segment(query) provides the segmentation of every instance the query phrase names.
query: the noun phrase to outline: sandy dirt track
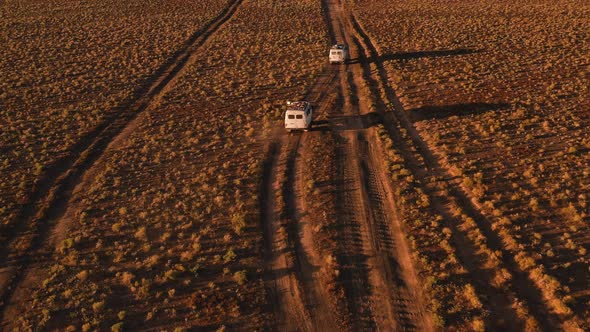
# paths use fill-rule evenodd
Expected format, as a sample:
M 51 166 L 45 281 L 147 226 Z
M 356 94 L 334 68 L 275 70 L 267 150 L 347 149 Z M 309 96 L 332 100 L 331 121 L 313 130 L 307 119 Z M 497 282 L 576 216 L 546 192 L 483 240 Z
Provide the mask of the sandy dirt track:
M 341 1 L 325 1 L 325 8 L 331 42 L 351 45 L 351 64 L 331 67 L 328 72 L 336 72 L 339 79 L 327 84 L 316 84 L 307 95 L 338 93 L 337 103 L 328 107 L 321 107 L 321 98 L 308 98 L 315 105 L 319 105 L 315 115 L 315 119 L 327 119 L 328 127 L 302 134 L 277 134 L 266 165 L 273 165 L 273 170 L 265 173 L 273 175 L 282 173 L 282 186 L 266 186 L 273 194 L 263 194 L 269 204 L 280 188 L 284 212 L 299 224 L 290 256 L 295 257 L 293 266 L 296 270 L 281 278 L 281 271 L 289 268 L 274 254 L 269 268 L 275 277 L 273 293 L 279 300 L 274 301 L 278 325 L 287 330 L 334 330 L 339 328 L 394 330 L 433 330 L 432 323 L 427 313 L 407 245 L 395 212 L 395 204 L 389 191 L 388 180 L 380 164 L 380 158 L 369 142 L 373 134 L 370 127 L 377 122 L 378 115 L 368 111 L 369 91 L 360 89 L 363 78 L 361 46 L 353 34 L 349 14 Z M 340 267 L 349 317 L 340 317 L 329 312 L 338 309 L 321 298 L 330 294 L 329 281 L 316 271 L 321 270 L 320 254 L 313 245 L 314 233 L 305 218 L 297 218 L 304 214 L 313 216 L 314 211 L 306 211 L 300 181 L 295 175 L 295 184 L 288 179 L 299 170 L 297 156 L 306 145 L 306 139 L 327 128 L 337 140 L 335 164 L 337 213 L 342 226 L 339 232 Z M 273 247 L 279 235 L 276 225 L 277 214 L 269 207 L 265 219 L 268 247 Z M 281 146 L 288 151 L 276 152 L 276 146 Z M 311 309 L 307 314 L 299 309 L 306 306 Z

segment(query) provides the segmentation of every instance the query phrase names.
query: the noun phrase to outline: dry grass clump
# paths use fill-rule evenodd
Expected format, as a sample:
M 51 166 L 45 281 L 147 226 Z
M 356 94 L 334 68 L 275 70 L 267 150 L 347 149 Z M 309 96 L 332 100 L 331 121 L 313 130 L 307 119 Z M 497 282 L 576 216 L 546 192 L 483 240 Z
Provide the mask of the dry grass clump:
M 588 70 L 590 34 L 590 6 L 584 1 L 542 1 L 529 4 L 481 0 L 469 2 L 455 2 L 442 6 L 436 1 L 410 1 L 394 6 L 386 1 L 371 2 L 359 1 L 356 8 L 363 24 L 378 45 L 391 82 L 419 132 L 452 175 L 461 177 L 461 187 L 490 222 L 493 230 L 503 242 L 503 247 L 540 290 L 552 311 L 565 320 L 576 314 L 588 329 L 588 269 L 590 265 L 588 246 L 590 211 L 586 202 L 589 188 L 590 137 L 585 127 L 589 125 L 590 75 Z
M 104 330 L 123 322 L 125 329 L 159 326 L 163 328 L 216 327 L 262 329 L 268 314 L 262 275 L 262 233 L 259 217 L 258 191 L 262 168 L 264 127 L 279 115 L 285 99 L 298 97 L 312 82 L 311 77 L 317 75 L 323 63 L 325 33 L 319 3 L 308 1 L 246 1 L 222 30 L 218 31 L 201 55 L 201 59 L 184 74 L 158 107 L 153 109 L 120 149 L 108 151 L 96 176 L 79 198 L 78 220 L 64 237 L 76 239 L 60 254 L 56 253 L 42 285 L 36 289 L 30 302 L 31 311 L 21 319 L 20 324 L 60 329 L 70 324 Z M 40 322 L 42 307 L 50 311 L 48 318 Z M 89 271 L 82 282 L 79 277 L 81 269 Z M 96 302 L 105 302 L 100 310 L 92 310 Z

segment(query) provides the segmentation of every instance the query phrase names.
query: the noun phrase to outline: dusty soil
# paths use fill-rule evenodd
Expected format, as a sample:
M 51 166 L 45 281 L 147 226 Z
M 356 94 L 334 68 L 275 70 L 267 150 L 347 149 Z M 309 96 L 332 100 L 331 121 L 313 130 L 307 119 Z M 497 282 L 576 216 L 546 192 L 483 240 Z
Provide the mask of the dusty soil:
M 78 141 L 66 159 L 46 169 L 17 218 L 20 223 L 8 225 L 2 236 L 9 241 L 0 248 L 0 306 L 3 330 L 172 330 L 388 331 L 581 330 L 588 327 L 587 285 L 581 271 L 587 268 L 585 203 L 565 207 L 565 198 L 546 203 L 559 208 L 559 217 L 576 219 L 558 224 L 562 233 L 550 235 L 541 220 L 554 214 L 537 212 L 540 204 L 536 196 L 523 206 L 513 203 L 524 194 L 534 193 L 545 167 L 526 169 L 527 183 L 493 185 L 484 152 L 470 152 L 477 161 L 461 156 L 468 149 L 450 123 L 458 114 L 476 108 L 472 116 L 507 108 L 509 104 L 476 104 L 453 107 L 416 106 L 429 100 L 431 88 L 411 86 L 414 73 L 432 65 L 427 61 L 414 67 L 413 61 L 451 57 L 479 57 L 484 52 L 469 48 L 446 51 L 389 54 L 391 43 L 380 34 L 389 24 L 390 3 L 336 0 L 270 1 L 241 0 L 228 2 L 220 14 L 179 48 L 124 109 Z M 281 127 L 285 100 L 308 99 L 314 106 L 314 125 L 311 131 L 286 133 Z M 326 65 L 325 50 L 335 42 L 349 45 L 351 58 L 345 65 Z M 481 149 L 498 126 L 484 120 L 468 131 Z M 567 141 L 575 146 L 566 161 L 579 165 L 588 142 Z M 515 210 L 533 215 L 534 223 L 512 227 Z M 587 187 L 584 181 L 576 187 L 567 173 L 565 187 L 575 193 Z M 498 190 L 518 189 L 507 204 Z M 533 251 L 544 241 L 543 257 Z M 524 119 L 534 129 L 539 119 Z M 287 48 L 291 51 L 276 58 L 277 52 Z M 584 192 L 576 197 L 585 202 Z
M 158 105 L 162 97 L 169 91 L 183 71 L 198 59 L 199 51 L 207 42 L 210 36 L 226 22 L 239 6 L 240 1 L 234 1 L 229 4 L 204 30 L 182 49 L 152 78 L 149 86 L 130 104 L 129 109 L 102 123 L 73 149 L 68 159 L 53 166 L 48 175 L 36 184 L 38 189 L 31 194 L 30 203 L 24 205 L 19 217 L 20 223 L 9 231 L 10 242 L 3 248 L 2 257 L 9 264 L 2 269 L 0 276 L 0 308 L 7 317 L 12 317 L 15 312 L 11 305 L 11 298 L 23 298 L 27 296 L 26 289 L 39 282 L 34 266 L 40 257 L 47 256 L 49 251 L 64 239 L 65 232 L 72 224 L 72 212 L 66 216 L 66 208 L 77 210 L 69 202 L 73 192 L 85 190 L 95 175 L 101 156 L 106 149 L 117 149 L 136 128 L 138 122 L 142 121 L 142 114 Z

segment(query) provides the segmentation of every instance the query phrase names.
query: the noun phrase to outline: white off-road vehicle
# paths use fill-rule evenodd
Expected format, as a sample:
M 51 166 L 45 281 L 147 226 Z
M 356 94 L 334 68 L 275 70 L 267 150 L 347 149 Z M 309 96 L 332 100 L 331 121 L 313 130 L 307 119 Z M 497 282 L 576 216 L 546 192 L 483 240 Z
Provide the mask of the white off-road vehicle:
M 293 130 L 302 130 L 307 131 L 311 129 L 312 125 L 312 118 L 313 108 L 309 102 L 305 101 L 299 101 L 293 102 L 287 101 L 287 109 L 285 115 L 285 127 L 289 132 Z
M 349 53 L 348 48 L 346 45 L 342 44 L 336 44 L 330 48 L 329 55 L 329 60 L 331 64 L 338 63 L 344 64 L 348 59 L 349 61 Z

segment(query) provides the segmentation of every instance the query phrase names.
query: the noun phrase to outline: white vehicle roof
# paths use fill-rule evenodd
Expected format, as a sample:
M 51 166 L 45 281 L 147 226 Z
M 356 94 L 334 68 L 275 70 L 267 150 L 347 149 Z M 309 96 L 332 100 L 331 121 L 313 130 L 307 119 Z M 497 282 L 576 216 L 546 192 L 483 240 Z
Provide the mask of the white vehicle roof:
M 306 107 L 310 105 L 310 103 L 306 101 L 295 101 L 293 102 L 289 101 L 288 103 L 287 101 L 288 108 L 287 106 L 287 111 L 304 111 Z

